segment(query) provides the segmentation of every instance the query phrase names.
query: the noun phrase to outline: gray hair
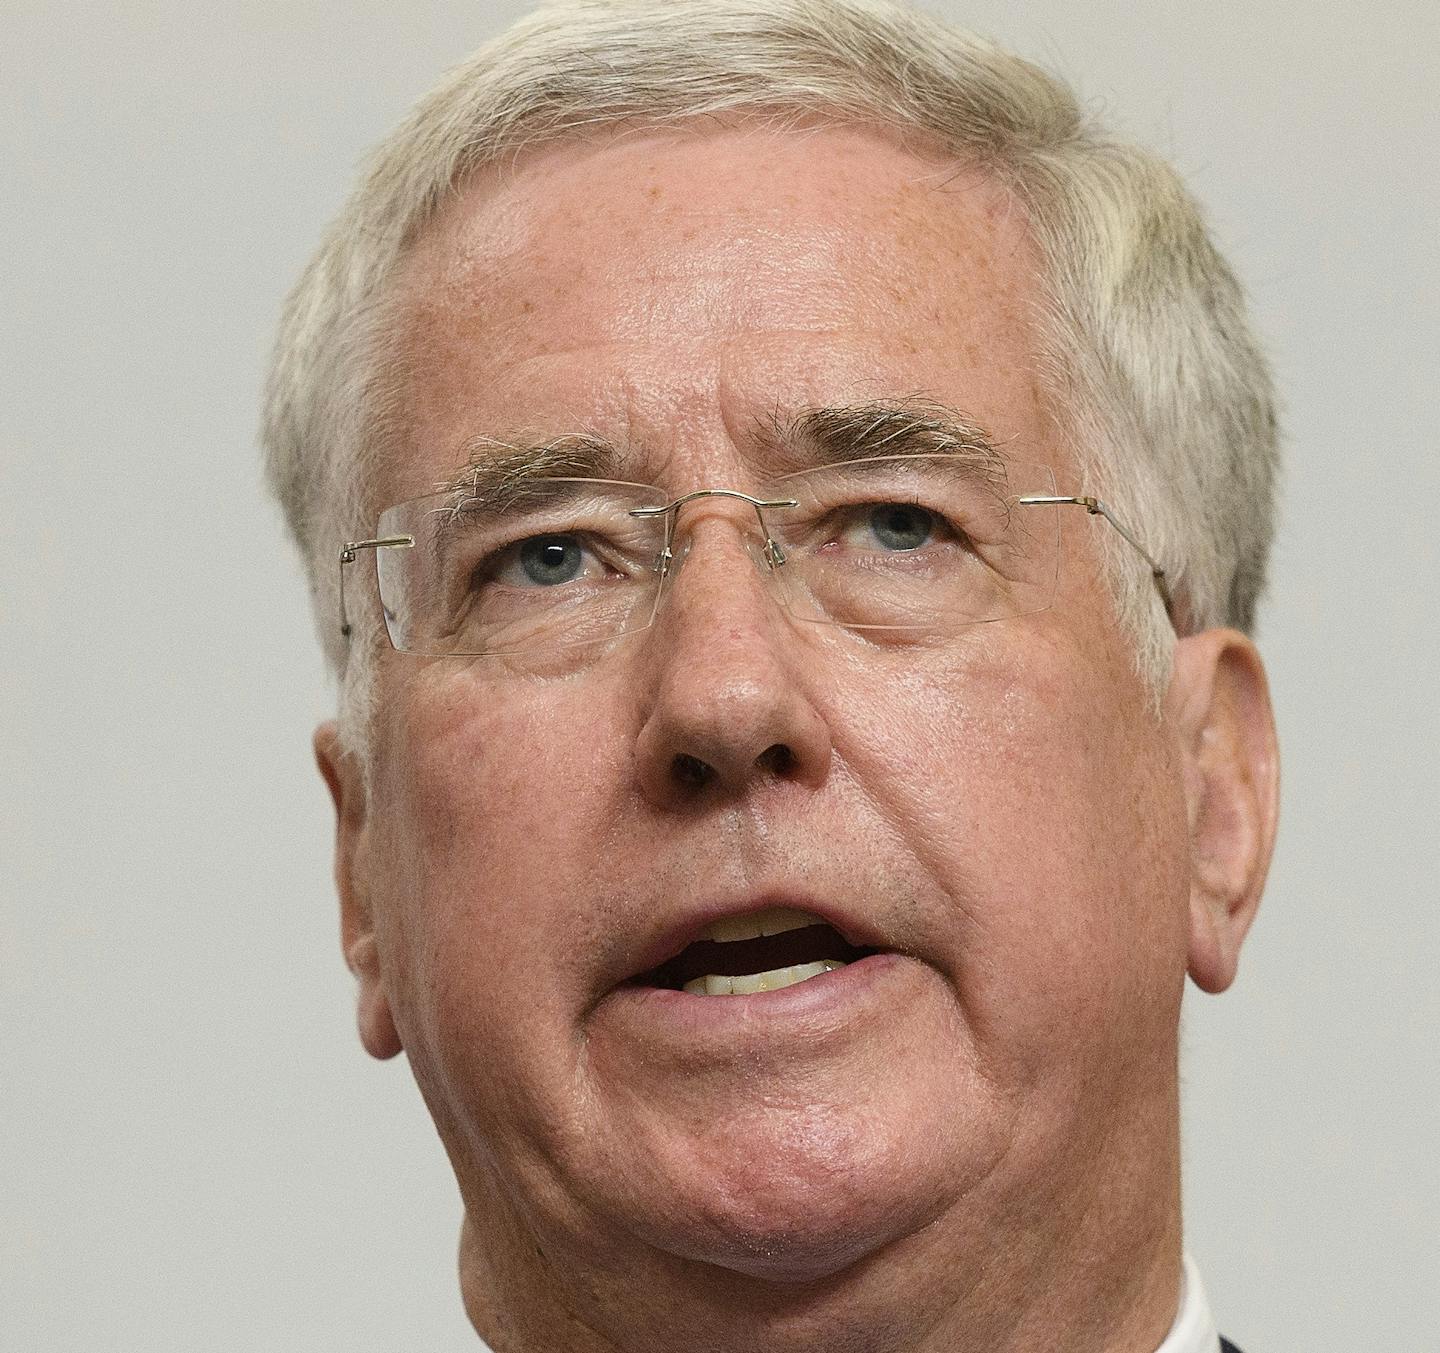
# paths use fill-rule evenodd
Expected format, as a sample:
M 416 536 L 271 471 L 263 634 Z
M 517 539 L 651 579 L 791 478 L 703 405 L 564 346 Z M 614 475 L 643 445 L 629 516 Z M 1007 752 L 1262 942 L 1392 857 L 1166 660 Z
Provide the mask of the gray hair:
M 367 472 L 396 429 L 387 340 L 387 284 L 412 242 L 466 173 L 560 139 L 618 126 L 677 127 L 705 118 L 828 121 L 915 134 L 995 176 L 1024 204 L 1041 261 L 1040 378 L 1088 492 L 1113 499 L 1168 568 L 1186 628 L 1252 627 L 1271 540 L 1277 454 L 1271 378 L 1247 326 L 1241 292 L 1177 175 L 1158 158 L 1093 126 L 1063 83 L 992 44 L 889 0 L 553 0 L 453 69 L 376 151 L 368 174 L 331 229 L 286 304 L 268 385 L 263 428 L 268 478 L 306 561 L 322 642 L 344 685 L 342 720 L 350 746 L 362 745 L 368 725 L 368 660 L 347 663 L 338 621 L 335 555 L 342 541 L 368 532 Z M 1114 532 L 1097 532 L 1121 621 L 1134 637 L 1136 666 L 1158 696 L 1168 678 L 1172 636 L 1148 574 Z

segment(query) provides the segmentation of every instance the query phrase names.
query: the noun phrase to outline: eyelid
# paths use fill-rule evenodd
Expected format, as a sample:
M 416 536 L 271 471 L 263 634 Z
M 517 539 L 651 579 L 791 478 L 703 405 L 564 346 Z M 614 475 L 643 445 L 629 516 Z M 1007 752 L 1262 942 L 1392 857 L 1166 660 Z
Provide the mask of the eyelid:
M 543 590 L 544 584 L 523 575 L 520 551 L 534 540 L 564 540 L 577 534 L 572 531 L 542 531 L 535 535 L 529 535 L 481 558 L 469 572 L 470 582 L 497 582 L 506 587 L 517 587 L 522 590 Z M 581 541 L 580 546 L 580 570 L 573 579 L 566 579 L 567 583 L 577 582 L 588 575 L 590 561 L 599 561 L 594 551 L 587 548 Z M 516 569 L 516 577 L 502 577 Z M 564 586 L 557 583 L 552 586 Z
M 582 553 L 582 572 L 568 582 L 576 582 L 596 575 L 588 568 L 592 564 L 607 572 L 622 573 L 632 569 L 636 561 L 627 559 L 623 551 L 618 548 L 609 550 L 599 546 L 594 533 L 582 530 L 534 532 L 512 542 L 478 560 L 467 573 L 472 579 L 482 575 L 491 579 L 496 579 L 502 569 L 519 566 L 519 555 L 524 546 L 532 541 L 550 539 L 564 540 L 575 539 Z M 505 586 L 519 586 L 527 590 L 543 588 L 531 578 L 522 583 L 505 581 Z
M 840 510 L 851 513 L 867 513 L 864 525 L 870 526 L 869 515 L 878 509 L 891 508 L 911 509 L 927 517 L 930 529 L 951 538 L 964 537 L 964 531 L 944 513 L 919 501 L 910 501 L 898 499 L 885 499 Z
M 963 530 L 939 508 L 927 505 L 920 497 L 906 498 L 898 496 L 891 496 L 836 504 L 807 515 L 809 520 L 817 524 L 837 519 L 864 525 L 869 514 L 878 509 L 889 507 L 909 508 L 924 513 L 939 527 L 957 536 L 964 536 Z M 797 524 L 806 520 L 806 516 L 797 515 L 794 519 Z

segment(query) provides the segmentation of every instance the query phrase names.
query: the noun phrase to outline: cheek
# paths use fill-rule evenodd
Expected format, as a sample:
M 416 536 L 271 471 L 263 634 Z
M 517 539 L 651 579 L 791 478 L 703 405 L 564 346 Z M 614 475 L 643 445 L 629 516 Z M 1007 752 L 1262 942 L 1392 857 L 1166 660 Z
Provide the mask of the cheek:
M 512 1018 L 521 1005 L 537 1014 L 572 995 L 565 966 L 584 953 L 588 934 L 607 925 L 604 907 L 576 916 L 576 896 L 599 897 L 609 855 L 604 843 L 614 821 L 621 766 L 630 754 L 621 728 L 596 714 L 597 693 L 580 683 L 500 683 L 483 681 L 464 669 L 443 674 L 434 668 L 396 708 L 377 753 L 376 802 L 386 805 L 384 818 L 375 823 L 374 873 L 380 881 L 395 993 L 412 1020 L 494 1049 L 523 1035 L 526 1022 Z
M 1024 779 L 1016 788 L 1019 851 L 1009 855 L 1025 886 L 1009 937 L 1019 954 L 1034 954 L 1045 967 L 1036 973 L 1037 991 L 1052 991 L 1038 1006 L 1047 1024 L 1040 1036 L 1062 1047 L 1070 1020 L 1071 1040 L 1091 1040 L 1117 1055 L 1130 1042 L 1163 1052 L 1172 1037 L 1185 968 L 1184 920 L 1188 898 L 1183 800 L 1163 735 L 1139 696 L 1128 704 L 1114 700 L 1115 679 L 1083 668 L 1060 690 L 1044 687 L 1017 693 L 1003 706 L 1010 718 L 1001 734 L 1015 747 Z M 1058 706 L 1067 716 L 1058 722 L 1052 716 Z
M 388 772 L 378 796 L 404 825 L 394 844 L 403 848 L 404 842 L 433 868 L 470 868 L 483 859 L 487 876 L 503 876 L 509 868 L 532 864 L 547 841 L 565 839 L 605 816 L 618 762 L 629 756 L 627 741 L 603 693 L 584 681 L 538 682 L 484 680 L 465 668 L 448 674 L 437 666 L 400 706 L 382 754 Z M 529 848 L 518 853 L 510 847 L 529 842 Z
M 1145 706 L 1144 694 L 1124 670 L 1051 643 L 1017 654 L 999 634 L 975 637 L 942 666 L 914 665 L 851 703 L 846 763 L 876 811 L 946 902 L 924 938 L 941 958 L 979 1043 L 991 1058 L 1046 1065 L 1115 1048 L 1139 1020 L 1155 1031 L 1158 1048 L 1183 986 L 1187 889 L 1183 799 L 1167 743 Z

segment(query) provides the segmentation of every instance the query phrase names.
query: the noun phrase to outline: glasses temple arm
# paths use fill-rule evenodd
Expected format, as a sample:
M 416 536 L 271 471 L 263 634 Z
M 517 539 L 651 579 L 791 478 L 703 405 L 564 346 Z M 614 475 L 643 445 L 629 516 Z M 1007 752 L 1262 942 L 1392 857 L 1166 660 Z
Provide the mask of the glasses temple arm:
M 1170 619 L 1174 624 L 1175 608 L 1165 570 L 1138 539 L 1118 518 L 1107 504 L 1097 498 L 1089 496 L 1025 495 L 1017 500 L 1023 505 L 1076 505 L 1084 507 L 1089 514 L 1102 516 L 1150 566 L 1152 577 Z
M 353 628 L 348 621 L 345 602 L 344 583 L 346 565 L 354 563 L 360 550 L 375 550 L 387 548 L 412 548 L 416 542 L 414 536 L 405 534 L 346 543 L 339 548 L 338 565 L 340 628 L 341 637 L 350 637 Z

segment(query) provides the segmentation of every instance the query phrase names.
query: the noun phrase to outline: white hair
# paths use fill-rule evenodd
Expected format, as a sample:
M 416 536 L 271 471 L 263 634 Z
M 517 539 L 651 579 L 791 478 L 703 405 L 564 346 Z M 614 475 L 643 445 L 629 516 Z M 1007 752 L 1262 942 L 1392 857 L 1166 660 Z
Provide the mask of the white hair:
M 263 431 L 268 476 L 306 561 L 322 642 L 343 683 L 342 728 L 352 750 L 363 745 L 370 715 L 367 649 L 357 630 L 358 661 L 349 661 L 339 630 L 336 557 L 341 542 L 369 532 L 368 470 L 396 433 L 386 287 L 409 246 L 465 174 L 544 144 L 611 126 L 680 127 L 702 118 L 827 121 L 914 134 L 994 176 L 1023 202 L 1041 262 L 1040 378 L 1088 492 L 1110 499 L 1166 567 L 1186 628 L 1252 627 L 1271 540 L 1277 454 L 1272 392 L 1267 367 L 1249 331 L 1240 290 L 1176 173 L 1154 155 L 1112 139 L 1085 116 L 1067 86 L 1028 62 L 892 0 L 553 0 L 449 72 L 375 153 L 370 169 L 288 299 L 268 384 Z M 1115 532 L 1097 532 L 1121 621 L 1134 637 L 1136 665 L 1158 696 L 1168 678 L 1172 634 L 1145 567 Z

